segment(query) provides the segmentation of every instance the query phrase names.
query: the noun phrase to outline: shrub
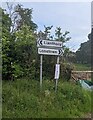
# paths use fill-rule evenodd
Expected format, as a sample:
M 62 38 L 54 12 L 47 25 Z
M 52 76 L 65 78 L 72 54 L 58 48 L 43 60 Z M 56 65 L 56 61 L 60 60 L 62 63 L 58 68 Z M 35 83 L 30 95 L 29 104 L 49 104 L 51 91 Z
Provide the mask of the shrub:
M 12 63 L 13 73 L 13 77 L 16 78 L 22 77 L 24 72 L 23 71 L 22 67 L 18 64 L 14 63 L 13 65 Z
M 68 80 L 66 81 L 70 80 L 71 76 L 71 72 L 73 69 L 73 68 L 72 64 L 66 63 L 61 63 L 61 66 L 60 77 L 62 77 L 63 80 Z

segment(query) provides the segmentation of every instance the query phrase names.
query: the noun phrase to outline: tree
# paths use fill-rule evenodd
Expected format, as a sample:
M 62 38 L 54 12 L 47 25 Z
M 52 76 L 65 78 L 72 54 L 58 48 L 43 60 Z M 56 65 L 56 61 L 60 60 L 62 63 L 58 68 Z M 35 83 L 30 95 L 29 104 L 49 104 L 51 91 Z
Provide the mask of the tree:
M 63 45 L 62 48 L 63 52 L 62 59 L 63 61 L 68 55 L 70 53 L 69 48 L 67 48 L 65 44 L 67 44 L 65 43 L 71 39 L 71 37 L 67 37 L 67 35 L 70 33 L 67 31 L 64 32 L 66 33 L 62 33 L 62 29 L 59 27 L 57 27 L 55 31 L 55 36 L 56 36 L 55 40 L 60 41 L 62 41 Z
M 3 79 L 8 79 L 6 80 L 12 79 L 17 77 L 28 76 L 32 76 L 33 73 L 35 73 L 34 67 L 35 69 L 36 46 L 36 35 L 35 30 L 37 26 L 30 18 L 31 18 L 32 14 L 30 9 L 26 9 L 21 7 L 22 6 L 17 5 L 16 8 L 13 13 L 9 14 L 8 13 L 7 11 L 3 11 L 2 16 L 3 17 L 2 20 L 2 54 L 3 72 Z M 11 26 L 13 29 L 13 26 L 15 26 L 13 30 L 12 32 L 11 30 Z M 13 17 L 15 17 L 15 22 L 13 22 Z M 21 22 L 20 26 L 17 22 L 17 20 L 20 24 L 20 20 Z M 27 20 L 28 18 L 28 22 Z M 16 26 L 15 24 L 16 22 Z
M 36 31 L 37 26 L 32 20 L 32 9 L 24 8 L 22 8 L 22 5 L 17 4 L 19 5 L 15 6 L 15 12 L 17 16 L 18 17 L 21 19 L 17 19 L 16 23 L 17 25 L 17 29 L 20 29 L 22 25 L 26 24 L 26 25 L 30 27 L 30 29 L 34 31 L 35 29 Z
M 15 47 L 15 61 L 16 59 L 15 65 L 18 65 L 19 64 L 21 68 L 22 71 L 23 69 L 24 75 L 29 76 L 30 76 L 30 75 L 32 72 L 33 70 L 35 73 L 33 64 L 34 62 L 36 57 L 35 53 L 36 55 L 36 46 L 35 46 L 36 44 L 34 32 L 30 29 L 30 26 L 24 25 L 22 26 L 20 31 L 16 31 L 15 36 L 16 36 Z
M 13 3 L 9 3 L 7 2 L 8 11 L 6 12 L 8 13 L 10 18 L 11 18 L 12 23 L 11 28 L 11 32 L 13 32 L 17 30 L 20 30 L 22 26 L 22 25 L 26 24 L 24 25 L 30 26 L 30 29 L 34 31 L 37 29 L 37 25 L 32 21 L 32 11 L 34 10 L 27 8 L 22 8 L 24 7 L 20 4 L 18 4 L 14 6 L 14 4 Z
M 12 52 L 13 48 L 12 50 L 13 44 L 13 39 L 10 33 L 11 26 L 11 22 L 12 24 L 10 17 L 9 19 L 9 14 L 5 14 L 3 9 L 2 11 L 2 67 L 3 65 L 2 69 L 3 67 L 2 71 L 2 75 L 3 79 L 12 79 L 12 69 L 11 64 L 13 59 L 12 58 Z
M 62 29 L 59 27 L 57 27 L 55 31 L 55 36 L 56 36 L 55 40 L 62 41 L 63 43 L 63 44 L 70 40 L 72 38 L 70 37 L 65 37 L 70 33 L 67 31 L 64 33 L 61 32 Z
M 90 37 L 91 38 L 89 33 L 88 38 L 89 40 L 87 42 L 81 43 L 80 47 L 76 52 L 76 58 L 77 62 L 81 63 L 90 64 L 91 64 L 91 41 Z
M 53 26 L 47 26 L 47 28 L 44 24 L 44 31 L 39 31 L 37 35 L 38 38 L 40 39 L 53 40 L 53 36 L 51 36 L 51 30 Z

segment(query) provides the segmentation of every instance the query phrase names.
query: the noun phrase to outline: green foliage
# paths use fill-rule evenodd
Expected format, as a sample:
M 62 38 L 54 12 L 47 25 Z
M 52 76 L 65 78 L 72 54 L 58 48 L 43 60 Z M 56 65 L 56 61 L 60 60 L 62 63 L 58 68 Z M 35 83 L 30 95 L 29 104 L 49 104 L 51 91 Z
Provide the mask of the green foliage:
M 36 57 L 35 53 L 36 55 L 36 48 L 35 44 L 36 46 L 35 38 L 34 34 L 32 30 L 30 30 L 30 27 L 26 25 L 23 25 L 20 31 L 18 31 L 15 33 L 16 37 L 15 47 L 15 51 L 16 57 L 15 57 L 17 64 L 18 64 L 22 67 L 24 72 L 24 76 L 28 76 L 32 78 L 31 76 L 34 76 L 35 72 L 34 66 L 35 66 Z M 29 75 L 32 73 L 34 75 Z
M 32 9 L 25 8 L 21 7 L 23 6 L 19 4 L 15 6 L 15 11 L 17 19 L 16 17 L 17 21 L 16 20 L 17 25 L 17 30 L 21 28 L 21 26 L 23 26 L 25 24 L 30 27 L 30 29 L 34 31 L 35 29 L 36 31 L 37 26 L 32 20 Z M 19 16 L 19 20 L 18 18 Z
M 30 27 L 30 29 L 34 31 L 35 29 L 36 31 L 37 26 L 32 20 L 32 12 L 33 10 L 28 8 L 24 8 L 21 4 L 14 5 L 14 3 L 10 2 L 6 2 L 7 6 L 6 14 L 7 13 L 8 13 L 10 18 L 12 22 L 11 28 L 11 32 L 13 33 L 18 30 L 20 30 L 23 25 L 25 24 Z
M 11 79 L 12 75 L 12 70 L 11 63 L 13 59 L 12 60 L 12 55 L 13 41 L 12 35 L 10 34 L 11 20 L 9 17 L 9 15 L 4 13 L 3 9 L 2 12 L 2 62 L 3 68 L 2 71 L 4 80 L 6 78 L 7 79 Z
M 24 76 L 29 77 L 32 79 L 38 79 L 39 75 L 39 64 L 40 62 L 38 54 L 37 56 L 36 39 L 44 39 L 53 40 L 53 35 L 52 37 L 51 34 L 51 30 L 53 26 L 47 26 L 49 27 L 44 26 L 45 29 L 44 32 L 40 31 L 42 32 L 35 33 L 37 26 L 32 20 L 32 9 L 25 8 L 18 4 L 17 5 L 13 7 L 13 4 L 9 3 L 7 3 L 7 4 L 9 11 L 9 15 L 6 9 L 6 12 L 3 12 L 2 28 L 3 28 L 2 40 L 3 46 L 2 52 L 3 60 L 3 79 L 11 79 L 18 78 Z M 56 60 L 56 56 L 47 56 L 45 57 L 44 55 L 44 63 L 43 67 L 44 71 L 43 74 L 45 77 L 54 78 L 54 71 Z M 67 35 L 70 32 L 61 33 L 61 28 L 57 28 L 56 31 L 55 35 L 56 37 L 54 40 L 58 40 L 63 42 L 64 43 L 70 39 Z
M 45 39 L 51 39 L 51 37 L 53 41 L 53 38 L 50 33 L 53 26 L 48 26 L 47 28 L 44 24 L 45 31 L 44 29 L 44 35 Z
M 61 79 L 58 83 L 58 89 L 56 93 L 55 94 L 54 89 L 55 85 L 53 81 L 48 80 L 44 80 L 43 83 L 43 87 L 41 93 L 40 90 L 39 81 L 29 79 L 20 79 L 22 80 L 17 80 L 13 82 L 11 81 L 7 82 L 3 81 L 3 97 L 2 95 L 3 101 L 3 118 L 82 118 L 83 115 L 91 112 L 91 93 L 88 91 L 83 90 L 80 86 L 69 82 L 62 82 Z
M 61 65 L 60 78 L 64 79 L 62 80 L 68 80 L 66 81 L 70 80 L 71 76 L 71 72 L 73 69 L 73 65 L 68 63 L 61 63 Z
M 30 77 L 35 75 L 35 71 L 34 66 L 35 68 L 35 63 L 32 61 L 37 61 L 35 60 L 36 58 L 36 35 L 34 31 L 36 27 L 34 23 L 30 20 L 31 16 L 32 13 L 30 9 L 24 9 L 20 6 L 16 12 L 19 10 L 19 13 L 16 15 L 21 14 L 21 20 L 23 20 L 23 21 L 20 27 L 20 31 L 18 28 L 16 31 L 11 31 L 13 26 L 12 27 L 13 21 L 12 16 L 6 12 L 2 11 L 2 60 L 3 70 L 2 68 L 3 75 L 3 79 L 9 80 L 13 79 L 17 77 L 28 76 Z M 29 24 L 27 23 L 26 22 L 26 15 L 29 18 Z M 19 22 L 20 21 L 20 17 L 17 17 L 15 20 L 19 18 Z M 32 72 L 32 75 L 29 74 Z M 26 14 L 25 13 L 26 11 Z
M 14 78 L 18 78 L 23 77 L 24 72 L 22 68 L 19 64 L 13 63 L 12 65 L 13 71 L 14 69 L 13 76 Z
M 70 48 L 67 48 L 65 44 L 67 44 L 65 43 L 71 39 L 71 37 L 68 37 L 68 34 L 71 32 L 65 31 L 65 33 L 63 33 L 61 28 L 59 27 L 57 27 L 55 31 L 55 36 L 56 36 L 55 40 L 60 41 L 62 41 L 63 45 L 62 47 L 63 53 L 62 57 L 64 61 L 65 60 L 68 60 L 68 58 L 71 54 L 72 52 L 68 49 Z
M 44 32 L 40 31 L 42 32 L 35 33 L 36 28 L 36 24 L 32 21 L 32 9 L 28 9 L 24 8 L 20 5 L 19 4 L 14 7 L 14 9 L 11 8 L 13 8 L 13 4 L 9 5 L 9 3 L 7 3 L 8 7 L 10 11 L 9 14 L 3 12 L 3 31 L 3 39 L 2 37 L 3 45 L 3 55 L 2 53 L 3 59 L 3 79 L 14 79 L 25 76 L 28 77 L 30 77 L 32 79 L 39 79 L 39 67 L 40 59 L 38 55 L 37 56 L 36 39 L 44 39 L 53 40 L 53 36 L 51 36 L 51 30 L 53 26 L 47 26 L 49 27 L 44 26 L 45 29 Z M 55 66 L 57 57 L 55 56 L 44 56 L 43 63 L 43 76 L 52 79 L 54 78 Z M 57 27 L 55 31 L 55 36 L 56 38 L 54 40 L 62 41 L 64 43 L 71 39 L 68 37 L 67 36 L 69 32 L 62 33 L 60 27 Z M 70 51 L 63 46 L 64 57 L 66 57 L 69 52 Z M 63 72 L 62 74 L 63 76 L 67 76 L 68 72 Z M 5 25 L 5 23 L 7 19 L 7 23 Z
M 66 36 L 70 33 L 67 31 L 64 33 L 61 32 L 62 29 L 59 27 L 57 27 L 55 31 L 56 38 L 55 39 L 59 41 L 62 41 L 64 43 L 70 40 L 71 38 L 72 37 L 68 37 Z

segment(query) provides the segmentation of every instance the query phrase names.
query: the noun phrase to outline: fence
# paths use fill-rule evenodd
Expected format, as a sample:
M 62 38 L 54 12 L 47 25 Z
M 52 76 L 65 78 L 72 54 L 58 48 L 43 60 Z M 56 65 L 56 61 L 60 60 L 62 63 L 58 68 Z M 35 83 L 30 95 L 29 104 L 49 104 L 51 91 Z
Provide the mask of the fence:
M 71 78 L 75 80 L 81 79 L 82 80 L 91 80 L 91 74 L 93 74 L 93 71 L 72 71 L 71 74 Z

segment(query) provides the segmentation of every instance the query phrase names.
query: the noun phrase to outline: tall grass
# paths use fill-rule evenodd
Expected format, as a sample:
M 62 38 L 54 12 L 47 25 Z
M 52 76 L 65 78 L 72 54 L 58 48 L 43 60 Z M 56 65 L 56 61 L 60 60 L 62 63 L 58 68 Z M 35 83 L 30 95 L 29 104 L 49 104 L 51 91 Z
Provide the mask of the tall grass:
M 85 114 L 91 112 L 91 93 L 87 91 L 85 91 L 78 85 L 68 82 L 63 82 L 61 79 L 58 84 L 58 89 L 56 93 L 55 92 L 54 88 L 55 86 L 54 81 L 44 80 L 43 81 L 43 87 L 41 92 L 40 90 L 39 81 L 35 80 L 20 79 L 22 80 L 11 81 L 5 82 L 7 81 L 3 81 L 3 105 L 2 109 L 3 113 L 3 118 L 70 118 L 81 117 Z

